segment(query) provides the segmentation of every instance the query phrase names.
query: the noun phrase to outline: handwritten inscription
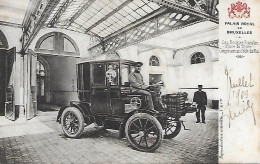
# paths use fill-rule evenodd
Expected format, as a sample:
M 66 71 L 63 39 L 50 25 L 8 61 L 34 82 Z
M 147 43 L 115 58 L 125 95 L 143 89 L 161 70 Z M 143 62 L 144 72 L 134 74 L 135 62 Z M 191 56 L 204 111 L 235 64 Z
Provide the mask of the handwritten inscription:
M 256 126 L 256 122 L 254 110 L 254 105 L 249 96 L 250 88 L 253 88 L 254 86 L 251 73 L 249 73 L 248 77 L 246 80 L 246 76 L 242 76 L 237 79 L 232 78 L 231 73 L 231 71 L 225 70 L 225 74 L 227 79 L 228 85 L 227 89 L 228 93 L 228 99 L 227 106 L 225 109 L 227 113 L 228 114 L 226 114 L 222 116 L 228 118 L 229 125 L 229 129 L 231 126 L 231 122 L 236 119 L 237 119 L 245 113 L 245 112 L 250 111 L 252 114 L 253 122 Z

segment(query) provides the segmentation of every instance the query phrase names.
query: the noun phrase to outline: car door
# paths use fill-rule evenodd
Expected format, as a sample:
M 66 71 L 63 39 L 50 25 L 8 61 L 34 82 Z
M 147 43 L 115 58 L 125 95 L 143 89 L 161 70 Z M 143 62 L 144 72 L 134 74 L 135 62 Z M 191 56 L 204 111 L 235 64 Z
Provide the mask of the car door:
M 107 106 L 108 108 L 108 99 L 106 83 L 106 64 L 104 63 L 92 63 L 91 66 L 91 107 L 92 111 L 96 114 L 108 114 L 109 112 Z

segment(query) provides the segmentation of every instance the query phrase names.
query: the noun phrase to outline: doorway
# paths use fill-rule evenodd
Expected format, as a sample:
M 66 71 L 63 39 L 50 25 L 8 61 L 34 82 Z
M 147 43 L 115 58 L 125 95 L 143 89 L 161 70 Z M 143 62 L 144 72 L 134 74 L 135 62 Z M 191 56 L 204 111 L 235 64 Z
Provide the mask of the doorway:
M 13 48 L 9 50 L 0 50 L 0 114 L 1 116 L 5 115 L 6 117 L 7 118 L 11 120 L 15 120 L 16 117 L 14 101 L 14 79 L 13 77 L 14 73 L 14 69 L 13 69 L 15 61 L 16 48 Z
M 37 68 L 36 66 L 37 70 L 36 69 L 37 77 L 37 100 L 39 104 L 42 104 L 46 102 L 46 98 L 45 95 L 46 97 L 45 91 L 46 79 L 45 81 L 46 77 L 46 71 L 44 66 L 41 61 L 37 60 Z

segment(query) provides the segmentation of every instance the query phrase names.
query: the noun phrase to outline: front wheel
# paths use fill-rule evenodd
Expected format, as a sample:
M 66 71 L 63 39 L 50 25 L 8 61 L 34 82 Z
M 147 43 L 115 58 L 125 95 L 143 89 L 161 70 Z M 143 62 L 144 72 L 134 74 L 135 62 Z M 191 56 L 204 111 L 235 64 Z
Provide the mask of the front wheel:
M 162 128 L 160 123 L 156 118 L 149 114 L 145 113 L 136 113 L 130 117 L 126 123 L 125 132 L 127 138 L 131 145 L 131 146 L 140 151 L 148 152 L 153 151 L 159 148 L 161 144 L 163 139 Z
M 61 118 L 61 123 L 62 129 L 66 136 L 72 138 L 79 138 L 82 133 L 84 129 L 84 119 L 82 114 L 80 110 L 74 107 L 67 107 L 63 112 Z

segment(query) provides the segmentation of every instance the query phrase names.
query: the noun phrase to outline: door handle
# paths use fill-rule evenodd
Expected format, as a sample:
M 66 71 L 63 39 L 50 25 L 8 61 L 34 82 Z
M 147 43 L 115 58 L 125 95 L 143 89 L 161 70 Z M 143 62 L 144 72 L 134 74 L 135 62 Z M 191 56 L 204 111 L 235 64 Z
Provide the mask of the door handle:
M 105 93 L 107 90 L 108 89 L 104 89 Z

